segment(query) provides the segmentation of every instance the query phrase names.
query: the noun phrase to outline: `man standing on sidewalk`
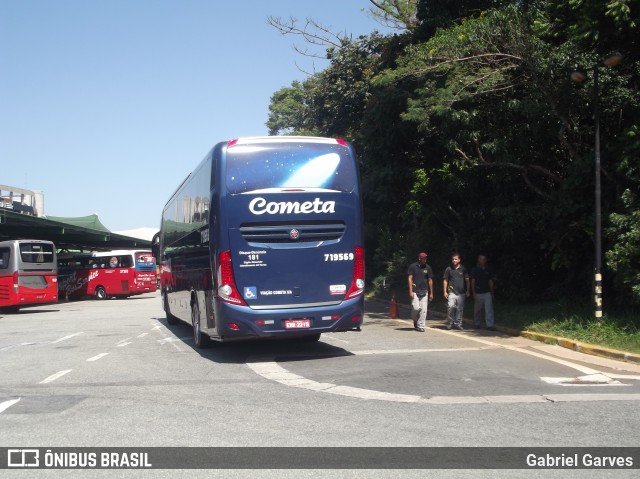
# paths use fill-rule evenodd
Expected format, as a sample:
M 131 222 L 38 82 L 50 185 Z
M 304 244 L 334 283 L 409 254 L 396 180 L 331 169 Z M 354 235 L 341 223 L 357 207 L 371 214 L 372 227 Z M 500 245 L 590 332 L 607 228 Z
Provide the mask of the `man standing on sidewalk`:
M 461 263 L 461 259 L 458 253 L 452 254 L 452 266 L 446 268 L 443 281 L 444 297 L 448 302 L 447 314 L 448 320 L 447 329 L 456 329 L 463 330 L 462 322 L 465 300 L 470 294 L 470 289 L 469 276 L 467 270 Z
M 494 278 L 492 269 L 488 266 L 486 256 L 482 254 L 478 258 L 478 265 L 471 270 L 471 288 L 473 292 L 474 302 L 474 327 L 477 329 L 481 327 L 483 309 L 484 311 L 485 321 L 487 330 L 494 331 L 494 310 L 493 306 L 494 290 Z
M 427 253 L 421 252 L 418 258 L 418 262 L 413 263 L 409 266 L 408 273 L 408 285 L 409 293 L 412 303 L 412 317 L 414 324 L 414 329 L 421 332 L 425 331 L 428 304 L 428 301 L 433 301 L 433 273 L 432 269 L 427 263 Z

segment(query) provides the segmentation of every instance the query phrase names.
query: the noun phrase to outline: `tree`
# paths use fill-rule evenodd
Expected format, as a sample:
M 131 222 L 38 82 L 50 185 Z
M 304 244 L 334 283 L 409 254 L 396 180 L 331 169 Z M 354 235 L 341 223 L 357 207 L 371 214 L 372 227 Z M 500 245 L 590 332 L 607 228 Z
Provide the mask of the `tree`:
M 272 95 L 269 106 L 269 116 L 266 126 L 268 127 L 270 135 L 283 135 L 287 134 L 302 135 L 308 135 L 313 134 L 313 131 L 307 129 L 305 118 L 307 114 L 307 108 L 305 96 L 305 90 L 303 84 L 298 81 L 293 81 L 290 87 L 283 87 Z
M 503 289 L 515 298 L 526 299 L 590 294 L 593 250 L 593 85 L 591 77 L 582 84 L 571 83 L 568 75 L 580 65 L 590 68 L 603 58 L 602 46 L 584 33 L 595 24 L 626 56 L 620 68 L 600 70 L 600 119 L 602 144 L 603 204 L 607 258 L 607 291 L 615 291 L 620 298 L 636 298 L 639 218 L 640 173 L 637 166 L 640 116 L 640 69 L 637 53 L 637 1 L 604 1 L 605 8 L 590 0 L 463 0 L 420 0 L 414 3 L 417 25 L 400 34 L 383 37 L 375 34 L 328 47 L 329 66 L 302 84 L 302 100 L 292 91 L 278 98 L 279 131 L 310 130 L 322 135 L 341 136 L 355 144 L 360 160 L 366 223 L 367 275 L 402 278 L 407 261 L 420 249 L 429 248 L 436 270 L 445 265 L 451 249 L 459 250 L 466 258 L 486 251 L 502 270 Z M 390 8 L 400 2 L 376 2 Z M 292 107 L 285 106 L 287 98 L 294 98 Z M 382 9 L 379 15 L 400 13 Z
M 388 27 L 400 30 L 407 30 L 411 31 L 416 29 L 420 23 L 417 16 L 417 11 L 419 0 L 370 0 L 370 3 L 373 5 L 369 10 L 370 15 L 382 24 Z

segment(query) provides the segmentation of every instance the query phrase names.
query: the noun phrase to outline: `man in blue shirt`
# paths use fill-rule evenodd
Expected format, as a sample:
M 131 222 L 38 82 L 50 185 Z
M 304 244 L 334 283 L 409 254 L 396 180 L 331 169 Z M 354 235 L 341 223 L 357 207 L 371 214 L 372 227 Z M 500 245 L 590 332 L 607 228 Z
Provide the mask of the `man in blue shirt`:
M 494 310 L 493 306 L 494 290 L 494 275 L 492 269 L 488 266 L 486 256 L 482 254 L 478 256 L 478 265 L 471 270 L 471 288 L 473 292 L 474 302 L 474 327 L 477 329 L 481 327 L 482 314 L 484 309 L 486 329 L 491 331 L 495 330 L 494 323 Z

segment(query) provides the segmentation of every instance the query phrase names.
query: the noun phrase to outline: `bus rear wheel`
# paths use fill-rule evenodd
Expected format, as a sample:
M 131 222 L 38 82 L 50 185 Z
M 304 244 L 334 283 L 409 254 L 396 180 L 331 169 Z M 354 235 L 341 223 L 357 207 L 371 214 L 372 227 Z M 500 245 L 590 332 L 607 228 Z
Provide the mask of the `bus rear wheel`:
M 165 292 L 163 302 L 165 314 L 166 316 L 167 324 L 171 325 L 175 325 L 179 323 L 179 319 L 175 316 L 170 313 L 167 295 Z
M 95 298 L 99 300 L 103 300 L 107 299 L 107 294 L 105 288 L 101 286 L 98 286 L 95 290 Z
M 194 302 L 192 305 L 191 311 L 193 331 L 194 342 L 197 348 L 205 348 L 210 346 L 210 338 L 200 330 L 200 315 L 198 303 Z

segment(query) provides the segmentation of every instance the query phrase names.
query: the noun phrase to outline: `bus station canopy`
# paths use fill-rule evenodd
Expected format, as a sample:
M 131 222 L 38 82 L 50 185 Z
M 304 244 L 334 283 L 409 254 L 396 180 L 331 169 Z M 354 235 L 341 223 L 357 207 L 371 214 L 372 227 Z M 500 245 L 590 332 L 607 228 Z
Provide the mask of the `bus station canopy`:
M 105 251 L 116 249 L 150 249 L 151 245 L 150 241 L 112 233 L 101 223 L 97 215 L 91 215 L 84 217 L 37 217 L 6 210 L 0 210 L 0 241 L 15 239 L 36 239 L 53 241 L 58 250 Z

